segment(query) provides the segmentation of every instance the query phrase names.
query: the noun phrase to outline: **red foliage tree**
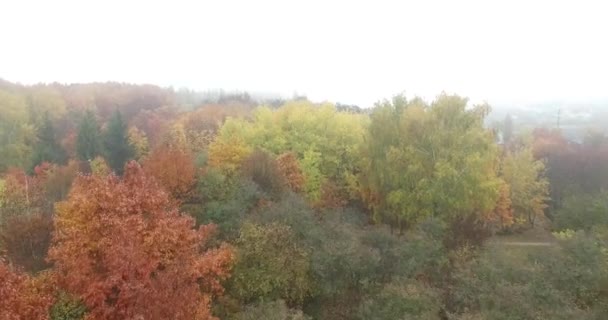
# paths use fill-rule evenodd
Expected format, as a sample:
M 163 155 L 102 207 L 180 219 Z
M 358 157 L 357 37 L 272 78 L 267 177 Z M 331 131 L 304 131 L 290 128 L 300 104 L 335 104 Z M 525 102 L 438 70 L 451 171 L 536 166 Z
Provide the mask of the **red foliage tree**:
M 150 147 L 156 147 L 161 141 L 163 136 L 170 126 L 171 121 L 176 117 L 177 110 L 169 107 L 165 107 L 152 110 L 141 110 L 130 122 L 130 124 L 135 126 L 144 132 L 147 138 Z
M 9 265 L 0 259 L 0 320 L 44 320 L 48 319 L 48 311 L 53 302 L 52 283 L 48 277 L 44 275 L 34 278 L 14 269 Z
M 211 299 L 223 291 L 220 281 L 227 277 L 234 258 L 232 250 L 224 245 L 218 248 L 209 248 L 208 241 L 215 227 L 203 226 L 197 230 L 193 229 L 195 224 L 193 219 L 180 213 L 164 190 L 152 179 L 145 174 L 136 162 L 131 162 L 127 166 L 122 180 L 115 176 L 81 176 L 77 178 L 67 200 L 58 204 L 55 219 L 56 230 L 49 256 L 58 274 L 58 281 L 65 290 L 79 296 L 88 308 L 87 319 L 213 319 L 209 312 Z

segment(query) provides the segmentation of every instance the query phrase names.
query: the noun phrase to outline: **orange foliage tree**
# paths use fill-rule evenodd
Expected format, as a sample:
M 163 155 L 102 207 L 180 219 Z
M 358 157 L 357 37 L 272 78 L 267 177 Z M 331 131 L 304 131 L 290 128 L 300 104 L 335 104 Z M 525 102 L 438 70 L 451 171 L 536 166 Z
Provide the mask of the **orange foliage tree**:
M 278 167 L 281 174 L 284 178 L 285 183 L 292 191 L 297 193 L 302 191 L 305 183 L 305 178 L 298 161 L 296 155 L 292 152 L 288 152 L 282 154 L 277 157 Z
M 492 215 L 488 218 L 489 222 L 493 224 L 499 229 L 504 229 L 509 227 L 513 225 L 514 221 L 514 217 L 511 198 L 510 190 L 510 186 L 506 183 L 502 181 L 499 191 L 499 196 L 494 210 Z
M 48 311 L 53 302 L 52 285 L 52 281 L 43 275 L 38 278 L 34 278 L 13 268 L 0 259 L 0 320 L 23 320 L 27 319 L 44 320 L 49 319 Z
M 58 204 L 55 219 L 55 232 L 49 256 L 57 272 L 60 285 L 67 291 L 80 297 L 88 309 L 87 319 L 213 319 L 210 312 L 211 299 L 223 291 L 221 281 L 227 278 L 234 258 L 232 250 L 224 245 L 214 248 L 210 247 L 209 240 L 214 230 L 213 225 L 202 226 L 196 231 L 193 219 L 180 213 L 165 191 L 134 162 L 129 162 L 122 179 L 115 176 L 81 176 L 77 178 L 67 200 Z
M 164 145 L 157 148 L 144 160 L 143 165 L 144 171 L 155 178 L 160 185 L 166 190 L 176 199 L 182 200 L 188 197 L 193 188 L 196 181 L 196 169 L 194 161 L 194 156 L 185 148 L 175 147 Z
M 331 208 L 336 209 L 346 205 L 348 201 L 347 195 L 334 183 L 330 181 L 327 181 L 322 184 L 321 189 L 321 195 L 318 201 L 313 204 L 314 207 L 319 208 Z

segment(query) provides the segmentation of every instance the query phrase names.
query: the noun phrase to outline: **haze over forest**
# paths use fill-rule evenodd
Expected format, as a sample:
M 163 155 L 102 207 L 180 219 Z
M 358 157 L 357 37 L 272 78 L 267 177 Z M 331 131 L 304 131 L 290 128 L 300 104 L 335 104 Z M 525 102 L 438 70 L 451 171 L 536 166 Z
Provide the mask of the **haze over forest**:
M 456 2 L 439 0 L 423 1 L 289 1 L 267 0 L 253 2 L 237 0 L 221 1 L 76 1 L 64 0 L 52 1 L 27 0 L 6 2 L 0 27 L 3 32 L 3 47 L 12 49 L 0 51 L 0 77 L 10 81 L 31 84 L 39 82 L 83 83 L 113 81 L 189 88 L 202 91 L 219 89 L 266 93 L 290 96 L 296 93 L 307 96 L 314 101 L 330 101 L 369 107 L 379 99 L 404 91 L 407 96 L 420 96 L 430 101 L 440 91 L 467 96 L 475 103 L 486 101 L 496 107 L 562 102 L 574 105 L 605 103 L 608 99 L 604 84 L 608 68 L 608 49 L 602 40 L 608 27 L 603 1 L 512 1 L 506 2 L 469 0 Z
M 318 1 L 185 1 L 47 1 L 26 0 L 3 3 L 0 9 L 0 266 L 0 320 L 502 320 L 557 319 L 606 320 L 608 313 L 608 92 L 608 50 L 604 40 L 608 25 L 602 1 Z

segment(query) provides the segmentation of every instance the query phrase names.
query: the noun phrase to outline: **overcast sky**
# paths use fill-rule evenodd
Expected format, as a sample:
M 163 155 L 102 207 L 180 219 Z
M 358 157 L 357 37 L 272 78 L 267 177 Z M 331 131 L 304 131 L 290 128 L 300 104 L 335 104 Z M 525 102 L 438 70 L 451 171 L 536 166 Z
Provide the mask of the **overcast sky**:
M 0 78 L 24 83 L 47 82 L 85 82 L 110 80 L 202 89 L 219 88 L 306 95 L 315 100 L 328 100 L 367 106 L 379 99 L 404 91 L 409 95 L 432 97 L 443 90 L 494 103 L 568 99 L 587 100 L 608 97 L 608 4 L 604 1 L 449 1 L 339 1 L 321 0 L 291 1 L 287 0 L 241 1 L 139 1 L 117 0 L 91 1 L 3 0 L 0 5 Z

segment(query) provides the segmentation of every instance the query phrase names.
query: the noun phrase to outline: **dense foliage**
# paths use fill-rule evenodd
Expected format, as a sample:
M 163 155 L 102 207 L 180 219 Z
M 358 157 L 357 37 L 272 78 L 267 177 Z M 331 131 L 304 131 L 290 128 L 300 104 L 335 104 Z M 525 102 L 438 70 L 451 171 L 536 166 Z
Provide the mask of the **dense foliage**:
M 466 98 L 442 93 L 432 101 L 397 96 L 368 110 L 346 105 L 318 104 L 299 97 L 289 101 L 256 101 L 246 94 L 226 95 L 209 99 L 202 94 L 156 87 L 112 83 L 20 86 L 0 81 L 0 320 L 157 319 L 299 320 L 314 319 L 604 319 L 608 309 L 608 136 L 593 131 L 578 142 L 567 139 L 558 128 L 540 128 L 527 133 L 519 129 L 517 117 L 507 116 L 498 130 L 486 127 L 489 105 L 471 105 Z

